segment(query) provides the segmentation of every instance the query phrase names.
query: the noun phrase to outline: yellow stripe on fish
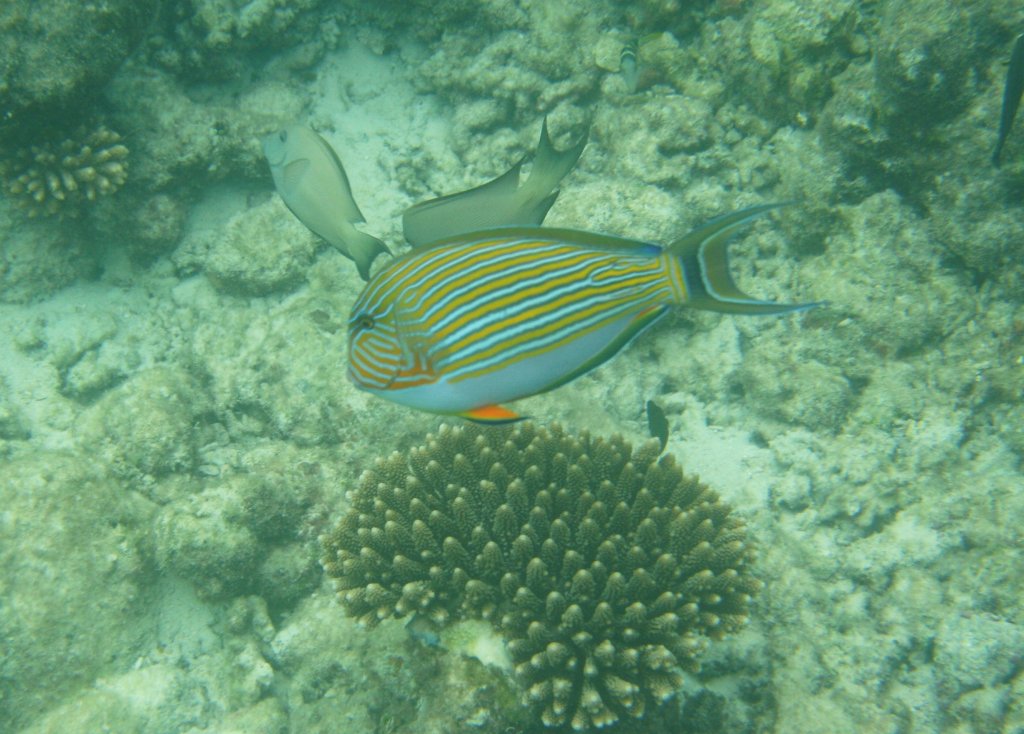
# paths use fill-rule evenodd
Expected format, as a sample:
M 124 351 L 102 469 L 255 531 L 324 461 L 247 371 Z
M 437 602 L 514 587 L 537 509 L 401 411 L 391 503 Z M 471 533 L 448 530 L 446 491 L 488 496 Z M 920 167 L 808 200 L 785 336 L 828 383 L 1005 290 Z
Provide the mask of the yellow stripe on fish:
M 417 409 L 489 421 L 515 420 L 518 416 L 497 404 L 548 391 L 602 364 L 675 304 L 735 313 L 788 313 L 818 304 L 781 304 L 753 299 L 738 289 L 729 274 L 726 247 L 737 228 L 776 205 L 764 205 L 729 214 L 706 224 L 664 249 L 649 243 L 579 231 L 534 227 L 512 227 L 460 235 L 412 252 L 392 262 L 371 279 L 353 307 L 349 323 L 349 376 L 356 385 L 380 396 Z
M 452 350 L 460 354 L 459 371 L 453 379 L 461 379 L 484 370 L 487 363 L 480 360 L 500 360 L 499 364 L 525 359 L 546 350 L 553 341 L 570 336 L 576 338 L 586 332 L 599 327 L 609 319 L 617 319 L 625 312 L 637 313 L 647 310 L 651 302 L 663 295 L 642 287 L 644 271 L 638 266 L 625 273 L 624 277 L 634 276 L 637 280 L 627 289 L 621 281 L 602 282 L 600 271 L 585 279 L 566 283 L 564 278 L 554 282 L 554 287 L 525 300 L 503 318 L 492 318 L 479 307 L 461 332 L 462 339 L 452 344 Z M 660 280 L 654 287 L 660 292 L 665 281 L 664 273 L 653 274 Z M 602 262 L 592 263 L 594 271 L 599 271 Z M 582 294 L 581 283 L 586 287 L 586 294 Z M 480 328 L 478 323 L 487 323 L 486 327 Z

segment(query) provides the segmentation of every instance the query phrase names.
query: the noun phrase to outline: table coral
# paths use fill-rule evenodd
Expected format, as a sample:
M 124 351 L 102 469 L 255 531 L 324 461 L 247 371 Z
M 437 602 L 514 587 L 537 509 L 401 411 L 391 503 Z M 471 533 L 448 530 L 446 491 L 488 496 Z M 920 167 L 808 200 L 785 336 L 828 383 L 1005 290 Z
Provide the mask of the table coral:
M 681 683 L 681 670 L 694 668 L 705 639 L 736 629 L 746 618 L 748 601 L 760 586 L 749 570 L 751 555 L 742 524 L 716 494 L 695 478 L 685 476 L 670 455 L 660 457 L 657 440 L 635 450 L 620 437 L 602 439 L 524 424 L 513 429 L 443 428 L 423 446 L 379 460 L 351 495 L 352 509 L 324 539 L 324 569 L 336 579 L 345 611 L 371 625 L 385 618 L 416 613 L 441 624 L 461 618 L 487 618 L 506 639 L 525 701 L 538 710 L 544 725 L 586 729 L 637 716 L 673 695 Z

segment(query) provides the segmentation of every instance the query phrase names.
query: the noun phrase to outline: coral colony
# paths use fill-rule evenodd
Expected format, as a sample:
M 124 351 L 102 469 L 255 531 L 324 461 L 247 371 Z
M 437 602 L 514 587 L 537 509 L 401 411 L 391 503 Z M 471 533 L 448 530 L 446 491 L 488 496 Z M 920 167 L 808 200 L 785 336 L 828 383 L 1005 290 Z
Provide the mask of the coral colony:
M 346 612 L 370 625 L 389 617 L 420 614 L 440 625 L 463 618 L 485 618 L 506 638 L 524 700 L 538 711 L 544 724 L 581 730 L 644 715 L 646 708 L 668 699 L 681 685 L 681 670 L 694 668 L 706 637 L 716 638 L 741 626 L 759 582 L 750 574 L 751 553 L 743 525 L 720 498 L 696 478 L 685 476 L 670 455 L 660 456 L 659 442 L 652 440 L 635 450 L 619 436 L 608 439 L 568 435 L 560 428 L 521 424 L 514 428 L 444 427 L 423 446 L 378 460 L 351 495 L 351 510 L 324 539 L 326 573 L 334 577 Z
M 19 151 L 12 157 L 0 163 L 0 174 L 5 191 L 14 199 L 25 205 L 30 216 L 78 214 L 81 206 L 118 190 L 127 180 L 129 148 L 122 144 L 120 135 L 102 126 L 87 134 L 81 130 L 74 136 L 60 142 L 32 145 Z

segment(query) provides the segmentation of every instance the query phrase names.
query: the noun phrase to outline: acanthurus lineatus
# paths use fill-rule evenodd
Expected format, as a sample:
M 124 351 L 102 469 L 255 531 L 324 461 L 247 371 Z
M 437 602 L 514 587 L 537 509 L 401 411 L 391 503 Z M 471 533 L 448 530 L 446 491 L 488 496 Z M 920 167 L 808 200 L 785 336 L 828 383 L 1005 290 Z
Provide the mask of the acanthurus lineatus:
M 502 228 L 457 236 L 401 256 L 377 272 L 354 304 L 349 321 L 349 377 L 358 387 L 403 405 L 430 412 L 458 415 L 485 423 L 515 420 L 520 416 L 500 404 L 547 391 L 567 383 L 605 362 L 674 306 L 681 305 L 729 313 L 778 314 L 804 310 L 817 304 L 783 304 L 753 299 L 737 288 L 728 271 L 727 242 L 743 224 L 777 205 L 761 205 L 714 219 L 664 249 L 654 244 L 576 230 L 527 227 Z
M 638 61 L 637 57 L 639 50 L 639 40 L 635 38 L 631 38 L 623 47 L 620 54 L 620 73 L 629 93 L 636 93 L 639 77 Z
M 1024 34 L 1018 36 L 1014 44 L 1007 71 L 1002 102 L 1000 122 L 996 144 L 992 156 L 993 165 L 999 167 L 1002 150 L 1011 129 L 1020 104 L 1021 98 L 1024 93 Z

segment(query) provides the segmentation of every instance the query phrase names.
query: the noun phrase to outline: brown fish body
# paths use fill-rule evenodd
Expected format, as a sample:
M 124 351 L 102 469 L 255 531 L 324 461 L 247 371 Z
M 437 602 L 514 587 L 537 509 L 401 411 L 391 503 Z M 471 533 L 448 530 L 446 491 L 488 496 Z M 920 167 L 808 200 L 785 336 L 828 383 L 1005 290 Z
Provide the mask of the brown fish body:
M 367 281 L 373 259 L 379 254 L 389 250 L 381 241 L 357 229 L 353 224 L 365 221 L 354 199 L 347 175 L 338 156 L 327 142 L 312 129 L 301 125 L 291 125 L 262 139 L 262 146 L 273 176 L 276 189 L 292 213 L 309 229 L 329 242 L 342 253 L 356 262 L 360 275 Z

